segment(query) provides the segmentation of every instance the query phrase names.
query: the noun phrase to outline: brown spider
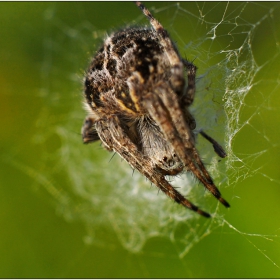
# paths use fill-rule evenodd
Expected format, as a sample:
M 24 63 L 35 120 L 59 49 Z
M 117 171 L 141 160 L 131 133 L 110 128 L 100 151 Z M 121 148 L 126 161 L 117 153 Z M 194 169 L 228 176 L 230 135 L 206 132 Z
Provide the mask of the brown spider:
M 107 150 L 116 152 L 132 166 L 145 176 L 168 196 L 178 203 L 206 217 L 211 217 L 208 213 L 201 210 L 182 195 L 165 179 L 165 175 L 176 175 L 184 170 L 191 171 L 208 190 L 225 206 L 229 207 L 228 203 L 224 200 L 201 160 L 195 146 L 195 137 L 193 131 L 196 126 L 195 120 L 188 110 L 194 99 L 195 87 L 196 66 L 181 57 L 175 45 L 164 28 L 140 2 L 135 3 L 149 20 L 152 28 L 141 27 L 125 29 L 114 33 L 105 39 L 103 46 L 98 50 L 86 74 L 85 81 L 85 97 L 89 115 L 86 119 L 82 129 L 82 135 L 84 143 L 89 143 L 100 139 Z M 212 143 L 217 154 L 221 157 L 225 157 L 226 153 L 218 143 L 208 135 L 201 131 L 202 136 Z M 185 80 L 185 71 L 188 79 L 187 87 Z

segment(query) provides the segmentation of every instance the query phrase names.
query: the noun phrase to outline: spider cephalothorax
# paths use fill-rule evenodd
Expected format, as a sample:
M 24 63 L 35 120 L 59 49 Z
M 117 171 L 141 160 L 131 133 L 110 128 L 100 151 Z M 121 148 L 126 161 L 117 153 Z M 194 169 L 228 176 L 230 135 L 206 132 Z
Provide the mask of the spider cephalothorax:
M 135 2 L 151 22 L 152 28 L 139 27 L 125 29 L 114 33 L 108 37 L 93 59 L 85 77 L 85 97 L 89 115 L 86 119 L 82 131 L 84 143 L 92 142 L 100 139 L 106 149 L 117 153 L 171 198 L 182 205 L 206 217 L 211 217 L 208 213 L 201 210 L 186 199 L 165 179 L 165 175 L 176 175 L 184 170 L 191 171 L 210 192 L 226 207 L 230 206 L 222 197 L 204 166 L 196 149 L 193 131 L 196 125 L 194 119 L 188 110 L 194 99 L 196 67 L 189 61 L 182 59 L 176 47 L 162 26 L 140 2 Z M 200 133 L 213 144 L 215 150 L 219 156 L 225 157 L 226 153 L 216 141 L 203 132 Z

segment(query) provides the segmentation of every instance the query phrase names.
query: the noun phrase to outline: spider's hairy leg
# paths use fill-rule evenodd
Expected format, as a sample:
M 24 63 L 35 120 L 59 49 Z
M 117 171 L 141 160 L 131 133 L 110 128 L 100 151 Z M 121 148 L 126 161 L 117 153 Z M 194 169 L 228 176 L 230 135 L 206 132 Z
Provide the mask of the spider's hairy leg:
M 129 163 L 132 167 L 136 169 L 150 180 L 154 184 L 168 196 L 175 201 L 183 206 L 192 210 L 205 217 L 210 217 L 210 214 L 203 211 L 189 201 L 169 184 L 164 177 L 156 168 L 152 166 L 151 161 L 140 152 L 137 147 L 130 139 L 125 131 L 125 127 L 122 124 L 120 120 L 117 116 L 111 116 L 104 120 L 100 119 L 100 120 L 96 122 L 96 128 L 99 135 L 102 141 L 107 146 L 108 146 L 116 152 Z
M 197 69 L 195 65 L 190 62 L 186 60 L 182 59 L 182 61 L 184 65 L 187 72 L 188 80 L 188 84 L 185 95 L 183 96 L 182 101 L 185 106 L 190 106 L 193 102 L 195 95 L 196 85 L 195 81 L 196 75 L 196 71 Z
M 188 81 L 188 86 L 186 90 L 186 92 L 182 99 L 182 103 L 186 106 L 190 106 L 193 102 L 195 94 L 196 85 L 195 84 L 196 71 L 197 69 L 195 65 L 188 61 L 184 59 L 182 59 L 182 61 L 187 71 Z M 219 156 L 223 158 L 227 156 L 227 155 L 223 148 L 212 138 L 204 132 L 200 130 L 200 134 L 211 143 L 213 144 L 214 150 Z M 195 125 L 194 128 L 190 127 L 191 129 L 195 129 Z M 186 119 L 189 119 L 188 115 Z M 189 120 L 188 123 L 192 123 Z
M 225 151 L 224 150 L 221 145 L 218 144 L 216 140 L 215 140 L 203 131 L 201 130 L 198 132 L 206 139 L 211 143 L 213 144 L 214 151 L 222 158 L 225 158 L 227 155 Z
M 171 49 L 173 50 L 169 53 L 170 57 L 175 63 L 180 61 L 180 59 L 175 51 L 173 47 L 173 45 L 169 37 L 167 32 L 163 27 L 158 20 L 155 19 L 151 13 L 140 1 L 136 1 L 135 4 L 140 8 L 143 13 L 148 19 L 154 30 L 157 32 L 161 39 L 161 44 L 164 48 L 169 50 Z
M 192 104 L 194 99 L 196 86 L 195 83 L 196 71 L 197 69 L 195 65 L 188 61 L 184 59 L 182 59 L 182 61 L 187 71 L 188 80 L 188 84 L 185 95 L 183 96 L 182 101 L 183 105 L 188 107 Z M 227 155 L 223 148 L 212 138 L 208 135 L 202 131 L 200 131 L 200 134 L 210 142 L 213 144 L 214 150 L 219 156 L 223 158 L 227 156 Z M 187 116 L 187 120 L 189 120 L 190 116 Z M 187 122 L 191 124 L 191 120 Z M 192 129 L 196 128 L 194 124 L 194 128 L 190 127 Z M 194 119 L 194 123 L 195 125 L 195 121 Z
M 171 120 L 174 124 L 180 136 L 188 141 L 182 141 L 186 144 L 182 144 L 189 150 L 185 152 L 185 156 L 181 159 L 184 163 L 184 158 L 186 158 L 186 155 L 190 155 L 191 159 L 189 160 L 191 165 L 187 164 L 192 171 L 197 177 L 205 186 L 225 207 L 230 207 L 229 203 L 222 198 L 220 192 L 215 185 L 211 177 L 205 167 L 195 147 L 194 142 L 194 138 L 190 129 L 185 123 L 189 120 L 185 120 L 180 107 L 178 97 L 170 88 L 166 87 L 162 87 L 159 91 L 161 95 L 164 106 L 169 109 Z M 201 177 L 197 175 L 197 171 L 196 164 L 199 168 L 200 173 Z M 192 163 L 193 158 L 195 162 L 195 166 Z M 201 179 L 204 177 L 206 181 Z M 191 139 L 192 141 L 188 140 Z
M 181 139 L 181 142 L 185 141 L 185 144 L 182 146 L 186 146 L 186 148 L 191 148 L 195 145 L 193 133 L 187 124 L 188 120 L 185 119 L 181 107 L 179 103 L 179 99 L 178 97 L 171 88 L 167 86 L 162 81 L 162 84 L 158 84 L 155 90 L 156 94 L 152 96 L 156 104 L 157 103 L 162 103 L 162 110 L 167 112 L 167 115 L 169 119 L 170 124 L 174 125 L 174 128 L 183 139 Z M 193 118 L 189 112 L 185 116 Z
M 161 87 L 153 94 L 147 95 L 143 101 L 147 109 L 152 117 L 160 127 L 163 133 L 173 146 L 175 151 L 185 166 L 190 169 L 193 173 L 204 185 L 224 206 L 229 207 L 229 205 L 221 196 L 221 194 L 213 182 L 213 181 L 201 160 L 194 146 L 194 138 L 191 131 L 187 126 L 178 102 L 178 97 L 173 91 L 167 91 L 166 87 Z
M 204 184 L 207 189 L 226 207 L 230 207 L 230 204 L 222 197 L 220 192 L 216 186 L 215 185 L 213 181 L 205 167 L 197 151 L 194 146 L 192 153 L 193 151 L 193 156 L 196 162 L 203 174 L 207 179 L 208 180 L 208 184 L 206 185 Z
M 180 56 L 179 55 L 176 47 L 172 42 L 167 32 L 160 23 L 160 22 L 155 19 L 151 13 L 141 2 L 137 1 L 136 0 L 136 5 L 141 9 L 143 13 L 148 19 L 153 28 L 157 33 L 159 36 L 160 40 L 160 44 L 164 49 L 164 51 L 167 56 L 171 66 L 171 70 L 170 68 L 172 74 L 170 78 L 170 82 L 175 92 L 180 93 L 185 84 L 185 80 L 181 74 L 183 71 L 183 63 Z
M 84 143 L 86 144 L 100 140 L 98 134 L 95 129 L 94 124 L 95 120 L 89 116 L 85 119 L 83 126 L 82 127 L 82 138 Z

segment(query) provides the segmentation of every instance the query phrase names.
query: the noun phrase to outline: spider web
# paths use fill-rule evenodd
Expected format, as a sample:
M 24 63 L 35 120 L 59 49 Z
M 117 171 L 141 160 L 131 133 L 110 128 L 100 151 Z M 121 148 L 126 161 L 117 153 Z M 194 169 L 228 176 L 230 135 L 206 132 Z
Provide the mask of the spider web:
M 184 257 L 193 246 L 219 228 L 227 227 L 237 233 L 249 237 L 256 235 L 242 232 L 223 217 L 237 205 L 228 211 L 218 204 L 190 174 L 183 174 L 175 178 L 169 178 L 173 185 L 180 188 L 181 192 L 202 209 L 212 213 L 213 218 L 208 220 L 175 204 L 161 193 L 137 172 L 132 170 L 126 162 L 102 149 L 99 143 L 84 146 L 81 141 L 80 130 L 85 114 L 82 108 L 82 82 L 84 69 L 108 30 L 101 30 L 95 27 L 94 19 L 87 19 L 72 27 L 68 25 L 56 15 L 56 7 L 51 5 L 45 14 L 47 36 L 44 42 L 44 62 L 42 66 L 42 87 L 39 93 L 45 104 L 37 121 L 38 133 L 33 136 L 33 141 L 42 148 L 41 164 L 40 168 L 25 166 L 15 163 L 21 169 L 32 177 L 50 194 L 60 215 L 71 221 L 76 220 L 81 221 L 87 229 L 86 243 L 107 246 L 114 242 L 109 232 L 116 234 L 123 247 L 132 252 L 141 252 L 148 240 L 154 237 L 163 237 L 169 239 L 174 245 L 180 257 Z M 229 157 L 222 160 L 216 156 L 210 144 L 198 136 L 197 147 L 214 180 L 226 199 L 233 204 L 240 205 L 240 185 L 245 180 L 250 183 L 250 178 L 257 177 L 268 185 L 265 190 L 273 189 L 268 184 L 279 187 L 275 156 L 279 150 L 279 133 L 275 131 L 275 124 L 279 119 L 277 94 L 279 90 L 279 6 L 261 3 L 199 3 L 163 3 L 159 9 L 147 6 L 168 31 L 176 42 L 182 55 L 196 64 L 198 68 L 196 99 L 191 109 L 197 121 L 197 129 L 203 129 L 225 147 Z M 127 19 L 128 23 L 149 25 L 140 11 L 136 20 Z M 266 257 L 277 266 L 268 254 L 257 248 Z M 116 21 L 115 26 L 123 25 L 124 21 L 120 15 L 120 25 Z M 267 239 L 265 233 L 256 236 Z M 253 14 L 247 10 L 254 10 Z

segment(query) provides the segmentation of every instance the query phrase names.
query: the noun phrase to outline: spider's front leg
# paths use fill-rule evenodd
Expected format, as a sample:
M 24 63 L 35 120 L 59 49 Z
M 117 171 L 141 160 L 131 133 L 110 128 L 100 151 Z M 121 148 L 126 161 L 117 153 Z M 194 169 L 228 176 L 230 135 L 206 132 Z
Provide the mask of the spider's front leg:
M 151 160 L 141 153 L 137 147 L 130 139 L 127 134 L 125 130 L 125 126 L 123 126 L 120 120 L 117 116 L 111 116 L 105 120 L 99 120 L 96 124 L 96 129 L 101 139 L 104 144 L 112 149 L 116 152 L 129 163 L 132 167 L 136 169 L 145 176 L 154 184 L 168 196 L 175 201 L 183 206 L 192 210 L 205 217 L 210 217 L 209 214 L 201 210 L 196 206 L 189 201 L 169 184 L 165 179 L 163 174 L 153 166 Z
M 200 181 L 224 206 L 229 207 L 229 204 L 222 197 L 220 192 L 216 186 L 201 160 L 194 145 L 194 138 L 190 129 L 187 125 L 179 105 L 178 96 L 171 90 L 164 85 L 155 90 L 153 94 L 148 94 L 142 101 L 145 107 L 151 116 L 160 128 L 162 132 L 173 147 L 176 153 L 185 167 L 185 168 L 190 170 Z

